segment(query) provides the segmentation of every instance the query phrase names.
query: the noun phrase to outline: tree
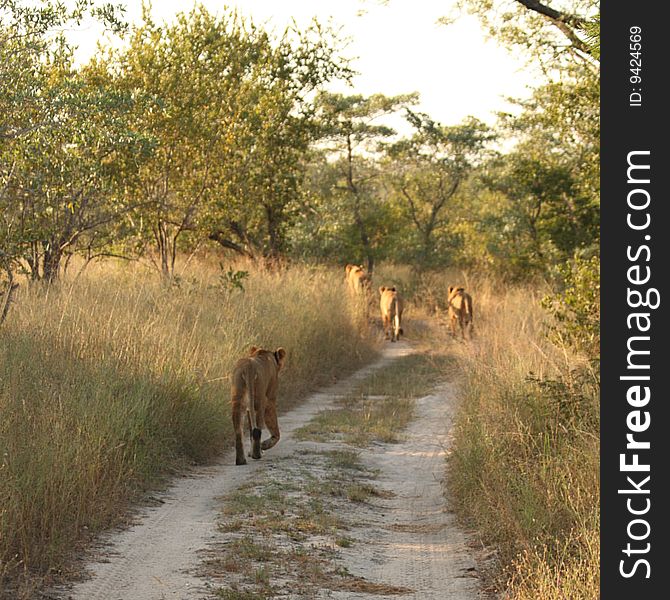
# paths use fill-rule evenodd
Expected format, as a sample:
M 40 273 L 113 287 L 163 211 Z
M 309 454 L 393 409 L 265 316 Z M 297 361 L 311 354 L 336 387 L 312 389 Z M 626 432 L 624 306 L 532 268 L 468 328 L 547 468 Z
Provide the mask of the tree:
M 437 123 L 424 114 L 415 114 L 408 110 L 407 119 L 416 131 L 412 137 L 395 143 L 388 148 L 390 179 L 401 203 L 405 205 L 410 220 L 419 236 L 420 248 L 416 258 L 420 267 L 424 267 L 442 258 L 435 256 L 434 235 L 437 230 L 447 225 L 449 219 L 445 214 L 447 206 L 482 155 L 485 143 L 494 136 L 483 123 L 472 117 L 467 119 L 460 125 L 448 127 Z
M 64 3 L 45 0 L 38 5 L 18 0 L 0 0 L 0 139 L 3 143 L 2 150 L 7 150 L 7 145 L 19 139 L 24 135 L 45 125 L 40 118 L 40 112 L 45 109 L 46 101 L 41 92 L 45 77 L 44 68 L 47 63 L 65 59 L 70 50 L 62 34 L 54 34 L 55 29 L 79 24 L 87 13 L 92 15 L 113 31 L 118 32 L 124 30 L 125 24 L 118 18 L 123 9 L 110 3 L 98 6 L 91 0 L 77 0 L 70 9 Z M 8 158 L 4 154 L 3 163 Z
M 569 170 L 579 194 L 587 198 L 594 207 L 599 207 L 600 201 L 599 167 L 600 157 L 600 84 L 598 75 L 587 69 L 572 69 L 568 77 L 539 87 L 529 100 L 516 102 L 523 110 L 520 115 L 512 117 L 508 115 L 503 116 L 501 124 L 508 134 L 520 140 L 528 148 L 533 147 L 549 161 L 562 164 Z
M 347 164 L 344 156 L 334 157 L 330 151 L 322 147 L 314 147 L 307 163 L 300 196 L 295 205 L 295 210 L 299 217 L 294 220 L 289 230 L 291 252 L 293 256 L 314 260 L 363 262 L 365 256 L 361 242 L 360 225 L 369 234 L 368 242 L 375 259 L 396 258 L 399 252 L 398 235 L 405 225 L 397 205 L 392 202 L 382 166 L 375 158 L 362 156 L 356 158 L 356 177 L 364 182 L 361 195 L 360 222 L 355 221 L 352 209 L 353 198 L 346 185 Z
M 52 29 L 71 22 L 78 23 L 88 11 L 116 30 L 123 28 L 112 5 L 95 6 L 92 2 L 79 0 L 71 11 L 60 3 L 45 2 L 39 7 L 8 1 L 1 4 L 2 24 L 0 31 L 2 60 L 0 112 L 0 137 L 3 142 L 0 152 L 2 183 L 0 195 L 1 219 L 0 248 L 5 269 L 27 268 L 34 279 L 43 278 L 51 282 L 58 276 L 61 258 L 85 233 L 93 231 L 110 220 L 96 211 L 102 204 L 102 197 L 110 193 L 108 175 L 117 167 L 109 168 L 113 155 L 129 144 L 134 145 L 122 123 L 126 100 L 105 89 L 93 89 L 71 69 L 71 50 L 61 35 L 51 36 Z
M 288 229 L 299 216 L 298 206 L 309 149 L 320 133 L 313 93 L 332 78 L 349 78 L 348 62 L 340 57 L 337 50 L 340 41 L 332 30 L 323 28 L 316 21 L 302 31 L 290 27 L 276 43 L 268 43 L 258 63 L 252 101 L 245 104 L 252 109 L 244 118 L 245 136 L 237 146 L 234 156 L 222 173 L 214 207 L 210 237 L 225 247 L 251 257 L 261 256 L 273 262 L 286 251 Z
M 367 261 L 368 272 L 373 273 L 375 258 L 374 224 L 370 222 L 369 215 L 372 203 L 372 182 L 377 178 L 378 172 L 372 166 L 371 158 L 379 148 L 379 142 L 396 134 L 393 129 L 385 125 L 374 123 L 380 118 L 395 113 L 403 108 L 416 102 L 419 96 L 411 94 L 388 97 L 381 94 L 377 94 L 367 97 L 360 95 L 347 96 L 323 92 L 317 100 L 323 139 L 331 144 L 330 149 L 332 153 L 339 157 L 340 177 L 337 188 L 347 195 L 349 201 L 348 205 L 359 236 L 362 251 Z
M 502 123 L 506 130 L 518 140 L 517 147 L 501 160 L 504 165 L 490 183 L 492 188 L 504 192 L 517 207 L 526 206 L 524 212 L 527 229 L 537 244 L 536 249 L 542 258 L 541 246 L 549 241 L 557 253 L 553 260 L 565 261 L 575 253 L 598 245 L 599 233 L 600 186 L 599 181 L 600 134 L 599 119 L 599 78 L 589 70 L 583 69 L 578 77 L 550 83 L 537 89 L 530 100 L 518 103 L 525 109 L 520 115 L 503 119 Z
M 161 271 L 168 279 L 173 275 L 179 244 L 187 234 L 198 242 L 208 236 L 223 247 L 248 256 L 277 257 L 283 249 L 288 206 L 297 193 L 301 158 L 312 138 L 310 91 L 330 78 L 348 72 L 334 57 L 333 38 L 317 25 L 293 37 L 288 32 L 278 41 L 232 12 L 216 18 L 199 6 L 188 14 L 180 14 L 173 25 L 158 26 L 145 14 L 144 23 L 133 31 L 129 49 L 109 56 L 107 69 L 118 69 L 117 85 L 131 93 L 138 93 L 154 99 L 152 108 L 138 116 L 142 128 L 157 140 L 153 158 L 142 167 L 136 192 L 143 200 L 142 216 L 158 254 Z
M 545 70 L 550 71 L 574 61 L 587 65 L 596 70 L 599 60 L 599 0 L 575 0 L 569 10 L 552 1 L 526 0 L 459 0 L 456 6 L 458 12 L 465 11 L 478 17 L 481 23 L 491 35 L 512 48 L 520 48 L 528 52 L 529 58 L 540 63 Z M 447 25 L 456 18 L 452 15 L 441 20 Z
M 21 257 L 26 262 L 33 279 L 43 279 L 50 282 L 58 277 L 63 256 L 88 237 L 88 249 L 96 245 L 96 234 L 119 218 L 127 210 L 121 190 L 131 178 L 142 155 L 147 155 L 150 142 L 131 129 L 127 120 L 133 100 L 99 84 L 92 85 L 80 74 L 54 64 L 49 84 L 41 90 L 48 101 L 49 110 L 42 113 L 45 125 L 25 134 L 15 155 L 13 180 L 8 186 L 8 193 L 12 200 L 7 213 L 14 217 L 20 232 Z
M 141 108 L 135 116 L 138 128 L 156 141 L 151 158 L 142 165 L 136 186 L 127 191 L 139 200 L 136 221 L 143 226 L 136 232 L 146 242 L 152 243 L 157 252 L 159 268 L 166 278 L 172 278 L 180 239 L 188 232 L 197 229 L 202 207 L 211 192 L 218 164 L 230 149 L 229 139 L 237 123 L 238 105 L 230 106 L 236 97 L 232 90 L 236 80 L 243 87 L 258 41 L 246 35 L 243 24 L 234 16 L 227 16 L 218 21 L 201 8 L 194 9 L 189 15 L 180 14 L 171 26 L 157 26 L 150 18 L 145 7 L 144 23 L 134 28 L 127 49 L 109 52 L 99 59 L 96 69 L 108 72 L 117 88 L 127 93 L 145 98 L 149 105 Z

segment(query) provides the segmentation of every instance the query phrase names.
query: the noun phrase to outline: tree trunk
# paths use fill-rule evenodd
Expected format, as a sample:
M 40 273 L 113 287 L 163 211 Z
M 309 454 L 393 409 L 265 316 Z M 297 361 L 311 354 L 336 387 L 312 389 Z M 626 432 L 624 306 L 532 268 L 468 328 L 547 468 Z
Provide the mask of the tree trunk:
M 273 262 L 275 260 L 280 256 L 282 243 L 280 230 L 281 224 L 280 219 L 277 213 L 274 209 L 271 204 L 265 204 L 265 209 L 267 220 L 267 227 L 269 243 L 269 247 L 267 255 Z
M 18 284 L 14 283 L 12 271 L 10 267 L 6 267 L 6 271 L 8 279 L 4 297 L 0 297 L 0 326 L 5 321 L 11 304 L 14 291 L 18 288 Z
M 40 278 L 40 250 L 39 252 L 40 243 L 36 241 L 32 241 L 30 248 L 30 252 L 25 258 L 29 268 L 30 274 L 30 279 L 33 281 L 38 281 Z
M 161 272 L 164 279 L 168 282 L 172 277 L 172 273 L 170 267 L 170 257 L 171 253 L 170 248 L 170 240 L 168 232 L 168 225 L 163 220 L 159 218 L 156 227 L 155 234 L 160 263 Z
M 427 267 L 429 262 L 429 258 L 432 253 L 433 243 L 432 236 L 433 228 L 428 224 L 423 232 L 423 236 L 422 247 L 419 262 L 420 269 L 421 271 Z
M 43 280 L 50 284 L 57 280 L 60 272 L 60 265 L 63 253 L 59 243 L 52 240 L 43 242 L 43 263 L 42 274 Z
M 354 220 L 359 231 L 360 238 L 367 261 L 368 273 L 371 277 L 374 269 L 374 257 L 369 239 L 362 216 L 360 208 L 361 199 L 359 190 L 354 181 L 353 174 L 353 150 L 351 140 L 351 136 L 347 136 L 347 159 L 348 163 L 347 176 L 347 186 L 354 198 Z

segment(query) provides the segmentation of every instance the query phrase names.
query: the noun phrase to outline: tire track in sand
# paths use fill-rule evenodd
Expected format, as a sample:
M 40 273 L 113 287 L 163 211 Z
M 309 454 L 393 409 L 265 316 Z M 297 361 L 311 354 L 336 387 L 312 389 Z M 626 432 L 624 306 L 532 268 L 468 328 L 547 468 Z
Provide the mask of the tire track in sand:
M 409 588 L 413 591 L 400 597 L 409 600 L 471 600 L 485 597 L 481 589 L 474 557 L 468 538 L 456 521 L 455 515 L 448 510 L 444 494 L 445 460 L 449 447 L 455 400 L 453 386 L 444 383 L 430 395 L 416 400 L 416 416 L 406 429 L 404 441 L 398 444 L 380 444 L 361 457 L 366 465 L 378 470 L 377 484 L 390 494 L 391 498 L 374 500 L 373 510 L 364 512 L 365 526 L 356 533 L 361 542 L 360 547 L 342 550 L 342 559 L 351 573 L 385 584 Z M 331 597 L 352 600 L 366 600 L 380 597 L 368 594 L 335 594 Z

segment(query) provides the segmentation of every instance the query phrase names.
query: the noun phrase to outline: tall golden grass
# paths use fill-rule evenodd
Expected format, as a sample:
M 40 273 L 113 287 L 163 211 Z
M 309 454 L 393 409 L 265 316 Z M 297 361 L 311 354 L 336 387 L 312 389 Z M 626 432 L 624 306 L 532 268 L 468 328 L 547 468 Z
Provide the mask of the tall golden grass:
M 272 348 L 283 346 L 288 350 L 288 364 L 281 377 L 280 411 L 290 407 L 311 389 L 373 358 L 377 342 L 368 332 L 364 311 L 347 301 L 341 272 L 294 267 L 276 273 L 252 268 L 240 291 L 212 264 L 191 265 L 177 285 L 165 286 L 156 275 L 138 266 L 98 266 L 49 288 L 24 284 L 0 332 L 0 579 L 16 598 L 23 592 L 15 585 L 64 569 L 74 549 L 96 532 L 118 521 L 131 500 L 186 463 L 209 460 L 231 444 L 228 377 L 233 364 L 252 344 Z
M 492 280 L 474 280 L 470 287 L 475 303 L 475 339 L 469 343 L 452 343 L 457 360 L 462 403 L 456 423 L 453 451 L 449 465 L 451 488 L 459 512 L 477 528 L 485 542 L 498 548 L 496 587 L 504 598 L 519 600 L 589 600 L 599 598 L 599 378 L 585 358 L 547 341 L 547 315 L 540 307 L 541 297 L 549 291 L 539 286 L 507 286 Z

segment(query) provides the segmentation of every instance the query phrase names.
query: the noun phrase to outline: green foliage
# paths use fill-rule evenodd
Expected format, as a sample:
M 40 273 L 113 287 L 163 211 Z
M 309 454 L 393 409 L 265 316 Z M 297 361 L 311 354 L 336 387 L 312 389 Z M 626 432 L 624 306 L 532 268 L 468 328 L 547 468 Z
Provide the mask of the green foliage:
M 551 339 L 557 343 L 573 347 L 594 360 L 598 360 L 600 355 L 600 260 L 597 256 L 589 259 L 577 258 L 572 262 L 558 266 L 558 272 L 560 291 L 544 298 L 541 305 L 555 318 L 550 328 Z
M 71 12 L 59 4 L 46 3 L 38 10 L 13 1 L 2 3 L 1 55 L 0 137 L 8 142 L 0 148 L 0 249 L 13 268 L 27 270 L 32 278 L 52 280 L 59 275 L 62 257 L 81 251 L 88 256 L 144 253 L 154 260 L 165 276 L 172 277 L 179 247 L 195 246 L 208 237 L 246 256 L 276 256 L 285 250 L 287 231 L 296 215 L 293 209 L 302 179 L 304 156 L 318 131 L 314 117 L 314 92 L 329 79 L 349 76 L 348 62 L 337 54 L 338 34 L 315 23 L 303 30 L 289 28 L 278 39 L 229 10 L 215 18 L 200 6 L 178 16 L 173 24 L 156 25 L 145 10 L 144 22 L 132 29 L 127 47 L 103 50 L 90 64 L 76 70 L 72 65 L 72 49 L 51 29 L 71 21 L 78 22 L 88 10 L 115 31 L 123 29 L 114 7 L 80 0 Z
M 403 218 L 415 228 L 409 240 L 409 247 L 415 251 L 395 259 L 407 259 L 421 267 L 446 265 L 450 257 L 449 246 L 453 246 L 454 237 L 449 230 L 451 203 L 465 179 L 480 161 L 485 151 L 485 143 L 494 138 L 493 134 L 483 123 L 471 117 L 459 125 L 447 127 L 435 122 L 426 115 L 413 113 L 407 109 L 407 119 L 416 131 L 411 138 L 399 141 L 389 146 L 387 170 L 389 182 L 395 193 L 394 201 L 400 206 Z M 449 244 L 441 243 L 437 238 L 441 232 Z
M 234 269 L 231 265 L 226 272 L 222 263 L 220 263 L 221 274 L 219 276 L 219 281 L 222 288 L 225 292 L 239 291 L 243 293 L 245 291 L 244 282 L 250 275 L 249 271 Z
M 121 182 L 130 180 L 135 166 L 147 149 L 147 140 L 133 129 L 128 117 L 134 98 L 72 68 L 72 50 L 58 31 L 67 26 L 77 26 L 88 12 L 116 32 L 125 27 L 119 19 L 120 9 L 108 3 L 99 7 L 92 2 L 80 0 L 73 4 L 45 2 L 38 7 L 21 2 L 2 2 L 0 34 L 0 137 L 3 141 L 0 152 L 0 249 L 12 269 L 28 271 L 33 279 L 53 280 L 59 273 L 61 258 L 76 248 L 85 248 L 89 255 L 98 251 L 109 232 L 110 224 L 121 217 L 125 209 L 116 192 Z
M 321 136 L 328 147 L 335 173 L 331 172 L 330 187 L 326 192 L 330 197 L 334 197 L 340 206 L 342 215 L 348 220 L 349 230 L 354 231 L 358 239 L 351 254 L 366 257 L 368 270 L 372 272 L 375 261 L 380 256 L 380 248 L 388 231 L 388 225 L 384 186 L 378 157 L 382 141 L 394 135 L 395 131 L 386 125 L 375 123 L 378 119 L 393 114 L 418 100 L 417 94 L 398 95 L 391 98 L 378 93 L 368 97 L 360 95 L 347 96 L 323 92 L 316 98 Z
M 479 167 L 465 185 L 465 198 L 460 204 L 461 217 L 451 230 L 463 236 L 463 254 L 457 255 L 456 259 L 517 278 L 549 273 L 553 266 L 567 261 L 576 253 L 589 251 L 598 244 L 599 236 L 600 178 L 599 165 L 600 148 L 599 133 L 599 80 L 587 70 L 574 68 L 561 82 L 549 83 L 537 89 L 531 99 L 519 103 L 523 110 L 519 116 L 501 115 L 500 134 L 517 143 L 512 149 L 491 159 Z
M 517 118 L 503 120 L 511 134 L 521 138 L 523 151 L 527 153 L 533 152 L 549 165 L 561 165 L 568 171 L 575 184 L 577 194 L 582 196 L 595 206 L 599 206 L 600 108 L 600 77 L 587 69 L 574 68 L 564 74 L 562 79 L 539 87 L 528 101 L 518 102 L 524 112 Z
M 541 86 L 528 101 L 518 102 L 523 111 L 517 116 L 502 115 L 495 133 L 471 117 L 457 126 L 441 126 L 427 116 L 407 111 L 407 118 L 416 130 L 413 135 L 387 144 L 384 158 L 376 153 L 390 131 L 372 120 L 378 115 L 371 106 L 394 106 L 377 100 L 366 105 L 363 98 L 327 98 L 326 122 L 332 133 L 340 117 L 340 138 L 331 133 L 327 140 L 340 142 L 311 155 L 302 196 L 296 206 L 300 216 L 289 232 L 293 252 L 300 257 L 374 263 L 381 259 L 409 262 L 420 268 L 437 268 L 458 264 L 487 270 L 516 279 L 545 275 L 555 266 L 597 245 L 599 237 L 599 80 L 589 69 L 572 67 L 560 81 Z M 515 144 L 505 154 L 492 152 L 487 143 L 495 138 Z M 371 116 L 364 124 L 356 124 L 365 107 Z M 340 154 L 330 154 L 339 147 Z
M 151 151 L 151 140 L 132 128 L 129 117 L 136 103 L 131 96 L 90 80 L 85 73 L 75 73 L 65 65 L 61 68 L 52 67 L 41 91 L 46 106 L 40 115 L 44 125 L 24 134 L 13 152 L 12 176 L 6 187 L 8 203 L 4 218 L 14 223 L 18 254 L 34 279 L 43 278 L 50 281 L 57 277 L 62 256 L 76 247 L 91 254 L 105 248 L 113 230 L 112 224 L 122 219 L 131 207 L 118 191 L 133 180 L 137 167 Z
M 539 88 L 517 117 L 502 117 L 494 134 L 516 144 L 510 152 L 492 159 L 487 143 L 495 135 L 474 118 L 447 127 L 409 109 L 418 95 L 344 95 L 323 92 L 324 83 L 352 75 L 337 33 L 316 23 L 300 31 L 293 27 L 276 37 L 231 10 L 214 17 L 199 5 L 170 23 L 156 24 L 145 10 L 144 21 L 131 29 L 126 47 L 103 49 L 88 66 L 74 69 L 71 50 L 54 28 L 92 13 L 114 31 L 123 30 L 118 9 L 81 0 L 69 11 L 59 3 L 44 3 L 39 10 L 19 2 L 3 2 L 0 113 L 0 251 L 3 269 L 27 273 L 31 278 L 54 280 L 72 255 L 147 257 L 170 279 L 179 253 L 213 240 L 224 250 L 273 264 L 283 255 L 326 261 L 366 261 L 370 270 L 379 259 L 405 260 L 420 268 L 439 268 L 460 262 L 521 278 L 542 272 L 597 243 L 599 203 L 599 82 L 590 66 L 564 68 L 561 80 Z M 401 140 L 386 119 L 403 109 L 415 133 Z M 542 26 L 528 31 L 532 37 L 547 31 Z M 596 21 L 585 22 L 594 37 Z

